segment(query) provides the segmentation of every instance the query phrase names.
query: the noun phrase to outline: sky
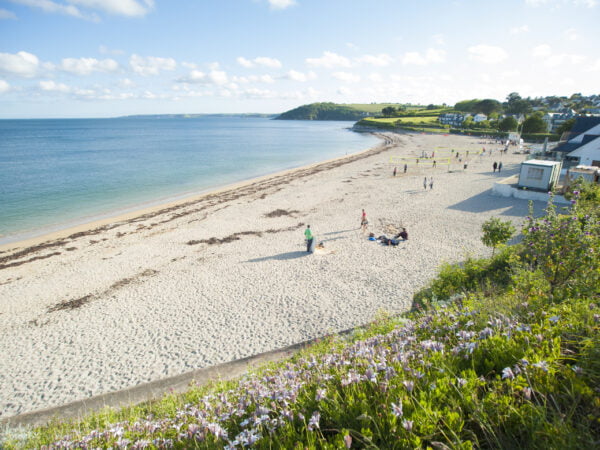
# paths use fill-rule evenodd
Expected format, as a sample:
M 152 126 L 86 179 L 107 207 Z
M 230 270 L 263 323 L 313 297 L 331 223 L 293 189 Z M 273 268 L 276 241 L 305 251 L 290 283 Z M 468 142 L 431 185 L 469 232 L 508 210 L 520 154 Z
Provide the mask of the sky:
M 431 0 L 427 1 L 387 0 L 0 0 L 0 118 L 56 118 L 111 117 L 139 114 L 279 113 L 311 102 L 449 104 L 470 98 L 491 98 L 502 101 L 513 91 L 525 97 L 585 95 L 600 94 L 600 0 Z

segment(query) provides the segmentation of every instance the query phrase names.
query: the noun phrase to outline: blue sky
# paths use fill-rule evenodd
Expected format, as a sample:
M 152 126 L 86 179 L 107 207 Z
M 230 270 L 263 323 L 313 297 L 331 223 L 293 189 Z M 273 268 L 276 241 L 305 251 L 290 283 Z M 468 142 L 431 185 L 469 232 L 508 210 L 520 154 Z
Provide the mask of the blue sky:
M 501 101 L 512 91 L 525 97 L 600 93 L 600 0 L 507 0 L 503 1 L 435 0 L 424 2 L 389 0 L 0 0 L 0 118 L 75 117 L 108 117 L 134 114 L 280 112 L 314 101 L 352 102 L 451 103 L 470 98 L 494 98 Z

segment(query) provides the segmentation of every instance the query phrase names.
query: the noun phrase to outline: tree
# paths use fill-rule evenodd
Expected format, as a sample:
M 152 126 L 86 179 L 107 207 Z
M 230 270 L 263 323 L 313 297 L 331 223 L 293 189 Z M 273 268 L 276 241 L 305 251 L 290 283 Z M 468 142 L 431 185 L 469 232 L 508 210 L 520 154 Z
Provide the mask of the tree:
M 564 122 L 557 128 L 556 133 L 560 136 L 565 132 L 567 132 L 571 130 L 575 122 L 575 117 Z
M 523 123 L 522 132 L 525 133 L 548 133 L 548 128 L 547 123 L 543 120 L 542 115 L 539 111 L 526 118 Z
M 475 104 L 474 107 L 475 112 L 482 113 L 488 116 L 495 112 L 499 111 L 502 107 L 501 103 L 496 100 L 492 99 L 484 99 Z
M 454 108 L 456 111 L 473 113 L 474 111 L 475 113 L 475 105 L 481 101 L 482 100 L 476 99 L 472 99 L 474 100 L 464 100 L 459 102 L 455 104 Z
M 396 112 L 396 108 L 393 107 L 393 106 L 389 106 L 382 109 L 382 113 L 384 117 L 392 117 Z
M 495 250 L 499 245 L 504 244 L 511 238 L 515 231 L 514 227 L 510 221 L 502 221 L 498 218 L 491 218 L 483 223 L 482 227 L 483 235 L 481 239 L 484 244 L 485 245 L 492 248 L 492 255 L 494 254 Z
M 504 106 L 505 108 L 505 112 L 509 114 L 525 114 L 531 111 L 531 105 L 529 101 L 522 99 L 518 93 L 514 92 L 507 96 L 507 101 Z
M 516 130 L 518 126 L 518 122 L 514 117 L 510 116 L 506 117 L 499 122 L 498 127 L 499 130 L 505 132 L 511 131 L 515 131 Z

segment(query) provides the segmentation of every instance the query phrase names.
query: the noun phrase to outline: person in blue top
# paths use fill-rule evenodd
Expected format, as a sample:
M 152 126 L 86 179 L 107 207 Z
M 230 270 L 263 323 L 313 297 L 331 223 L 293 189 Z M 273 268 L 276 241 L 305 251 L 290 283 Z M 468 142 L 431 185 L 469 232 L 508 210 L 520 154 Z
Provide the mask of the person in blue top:
M 310 252 L 313 240 L 313 235 L 309 225 L 307 225 L 307 228 L 304 233 L 306 239 L 307 245 L 307 252 Z

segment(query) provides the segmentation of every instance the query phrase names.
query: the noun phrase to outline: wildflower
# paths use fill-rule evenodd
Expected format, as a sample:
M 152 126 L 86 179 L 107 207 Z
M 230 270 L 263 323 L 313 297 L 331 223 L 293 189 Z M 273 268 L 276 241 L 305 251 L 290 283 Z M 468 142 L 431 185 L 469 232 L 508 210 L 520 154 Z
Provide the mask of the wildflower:
M 548 372 L 548 367 L 547 362 L 542 360 L 543 361 L 538 362 L 533 364 L 533 367 L 539 368 L 545 372 Z
M 409 432 L 411 432 L 412 431 L 414 422 L 410 420 L 403 420 L 402 424 L 405 429 Z
M 561 316 L 554 316 L 548 319 L 548 320 L 553 323 L 557 323 L 559 321 L 560 317 Z
M 508 378 L 510 379 L 514 379 L 515 376 L 513 372 L 510 367 L 507 367 L 503 369 L 502 374 L 502 379 Z
M 344 436 L 344 443 L 346 448 L 349 449 L 351 448 L 352 444 L 352 438 L 350 434 L 348 434 Z
M 369 381 L 374 383 L 377 382 L 377 377 L 376 373 L 372 370 L 371 369 L 367 369 L 365 373 L 365 379 Z
M 571 369 L 578 375 L 584 374 L 583 373 L 583 369 L 580 367 L 576 365 L 573 365 Z
M 531 400 L 532 390 L 530 387 L 524 387 L 523 390 L 524 397 L 528 400 Z
M 317 390 L 315 398 L 316 401 L 320 401 L 326 397 L 326 389 L 317 389 Z
M 403 384 L 404 386 L 410 394 L 414 389 L 414 382 L 410 380 L 406 381 L 403 381 Z
M 479 336 L 480 339 L 485 339 L 492 336 L 493 334 L 493 330 L 489 327 L 487 327 L 480 331 Z
M 400 403 L 397 405 L 396 404 L 392 402 L 391 407 L 392 405 L 392 410 L 393 414 L 397 417 L 401 417 L 403 415 L 403 411 L 402 402 L 398 402 Z
M 311 417 L 309 421 L 308 428 L 309 431 L 313 431 L 316 428 L 320 428 L 319 424 L 320 418 L 320 413 L 316 410 Z
M 467 380 L 463 378 L 457 377 L 457 384 L 459 387 L 463 387 L 467 382 Z

